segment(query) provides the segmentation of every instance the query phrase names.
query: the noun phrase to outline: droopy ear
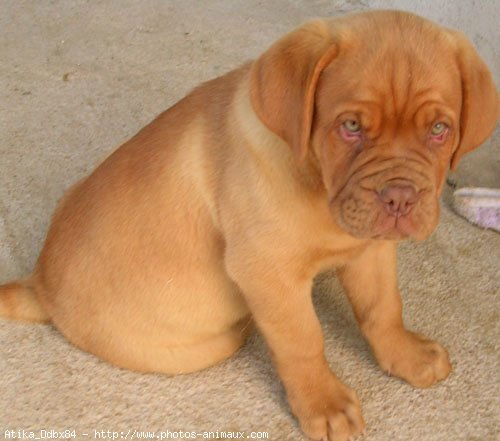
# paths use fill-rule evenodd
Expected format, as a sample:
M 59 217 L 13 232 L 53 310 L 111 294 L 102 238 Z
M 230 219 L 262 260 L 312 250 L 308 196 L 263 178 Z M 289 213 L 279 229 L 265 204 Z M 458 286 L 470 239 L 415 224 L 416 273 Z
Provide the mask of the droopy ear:
M 264 124 L 288 143 L 299 160 L 303 160 L 307 155 L 313 116 L 315 90 L 321 72 L 332 60 L 336 54 L 337 48 L 328 22 L 321 20 L 310 22 L 286 35 L 275 43 L 262 55 L 254 63 L 251 70 L 250 96 L 254 110 Z
M 460 121 L 460 142 L 452 157 L 450 166 L 451 170 L 455 170 L 462 156 L 478 147 L 485 141 L 495 128 L 497 120 L 500 116 L 500 100 L 491 73 L 470 42 L 461 34 L 457 32 L 452 33 L 457 43 L 458 51 L 458 60 L 462 81 L 462 105 Z

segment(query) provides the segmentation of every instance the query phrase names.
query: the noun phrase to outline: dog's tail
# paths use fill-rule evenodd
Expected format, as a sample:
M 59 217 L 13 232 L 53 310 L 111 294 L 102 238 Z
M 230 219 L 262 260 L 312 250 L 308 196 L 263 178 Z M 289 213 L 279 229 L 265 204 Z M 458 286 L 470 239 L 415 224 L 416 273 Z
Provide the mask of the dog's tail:
M 48 314 L 46 313 L 37 299 L 34 290 L 24 281 L 20 280 L 3 285 L 0 285 L 0 316 L 10 319 L 32 322 L 46 323 L 50 321 Z

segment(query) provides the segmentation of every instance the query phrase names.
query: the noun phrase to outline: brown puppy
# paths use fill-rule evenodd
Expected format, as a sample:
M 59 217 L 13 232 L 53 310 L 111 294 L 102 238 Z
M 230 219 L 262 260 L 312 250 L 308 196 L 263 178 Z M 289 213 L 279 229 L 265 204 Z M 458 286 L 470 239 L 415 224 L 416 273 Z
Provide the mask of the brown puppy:
M 69 190 L 56 211 L 35 271 L 28 279 L 0 287 L 0 312 L 7 317 L 52 322 L 73 344 L 121 367 L 174 374 L 202 369 L 230 356 L 242 345 L 254 321 L 266 339 L 292 408 L 306 434 L 313 438 L 343 441 L 362 432 L 364 424 L 356 395 L 331 372 L 323 352 L 323 337 L 311 300 L 311 280 L 321 270 L 335 265 L 360 325 L 382 368 L 418 387 L 426 387 L 446 377 L 451 370 L 446 351 L 439 344 L 404 329 L 396 277 L 396 241 L 404 238 L 422 239 L 429 235 L 438 220 L 438 199 L 448 167 L 456 165 L 463 154 L 479 146 L 495 128 L 499 99 L 489 71 L 465 37 L 409 13 L 384 11 L 311 22 L 282 38 L 256 61 L 197 88 L 118 149 L 89 176 Z

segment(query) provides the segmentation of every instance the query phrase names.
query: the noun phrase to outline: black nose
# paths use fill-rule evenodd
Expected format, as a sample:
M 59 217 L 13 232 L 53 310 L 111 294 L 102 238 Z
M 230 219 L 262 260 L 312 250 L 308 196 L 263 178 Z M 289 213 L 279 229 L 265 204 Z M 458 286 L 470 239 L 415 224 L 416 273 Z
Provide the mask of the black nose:
M 418 194 L 412 186 L 390 185 L 386 185 L 379 194 L 380 200 L 389 214 L 395 216 L 405 216 L 411 211 L 418 199 Z

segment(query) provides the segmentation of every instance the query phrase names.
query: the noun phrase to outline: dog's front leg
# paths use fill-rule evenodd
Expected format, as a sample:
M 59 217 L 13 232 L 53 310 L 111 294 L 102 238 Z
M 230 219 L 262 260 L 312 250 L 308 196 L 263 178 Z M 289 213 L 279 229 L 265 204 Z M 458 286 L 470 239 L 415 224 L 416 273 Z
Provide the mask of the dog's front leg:
M 422 336 L 409 331 L 404 328 L 402 317 L 402 304 L 397 284 L 396 253 L 396 243 L 387 241 L 377 241 L 372 244 L 358 257 L 339 269 L 337 273 L 343 285 L 361 329 L 370 344 L 381 367 L 390 374 L 400 377 L 416 387 L 427 387 L 447 377 L 451 369 L 447 352 L 441 345 Z
M 243 292 L 253 316 L 269 347 L 275 366 L 286 390 L 291 409 L 297 417 L 304 432 L 310 437 L 318 440 L 345 441 L 363 431 L 364 425 L 358 400 L 355 393 L 341 382 L 331 371 L 324 355 L 324 343 L 320 325 L 314 309 L 311 297 L 311 279 L 298 276 L 302 271 L 290 262 L 278 262 L 274 259 L 264 258 L 261 254 L 242 251 L 236 252 L 229 251 L 226 256 L 226 266 L 229 274 L 238 284 Z M 254 257 L 245 259 L 250 253 Z

